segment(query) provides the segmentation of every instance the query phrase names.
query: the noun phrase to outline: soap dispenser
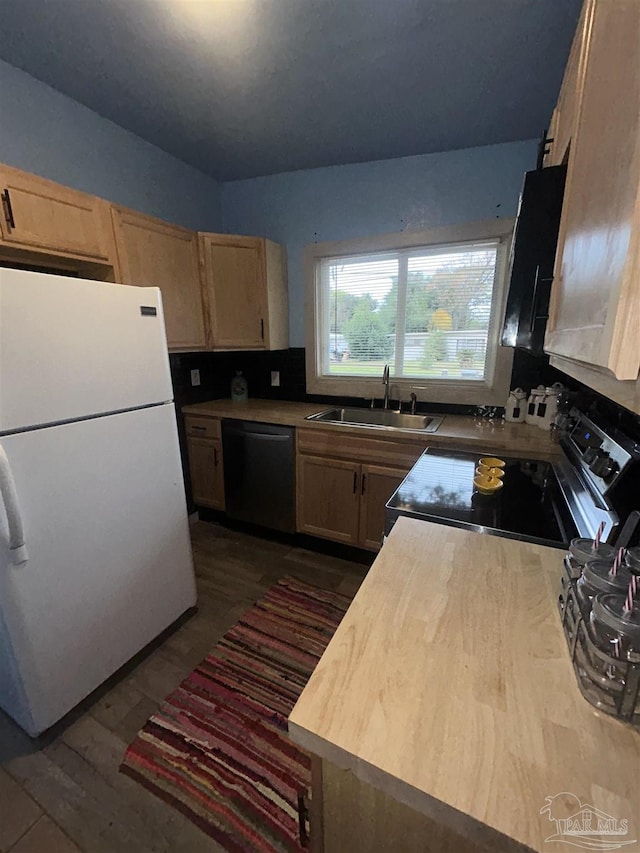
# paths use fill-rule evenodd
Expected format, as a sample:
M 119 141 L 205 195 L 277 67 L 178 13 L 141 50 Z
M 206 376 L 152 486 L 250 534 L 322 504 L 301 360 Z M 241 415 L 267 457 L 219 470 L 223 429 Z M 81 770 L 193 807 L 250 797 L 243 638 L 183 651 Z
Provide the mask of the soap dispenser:
M 231 400 L 234 402 L 242 402 L 247 400 L 248 396 L 248 386 L 246 378 L 242 375 L 242 371 L 237 371 L 231 382 Z

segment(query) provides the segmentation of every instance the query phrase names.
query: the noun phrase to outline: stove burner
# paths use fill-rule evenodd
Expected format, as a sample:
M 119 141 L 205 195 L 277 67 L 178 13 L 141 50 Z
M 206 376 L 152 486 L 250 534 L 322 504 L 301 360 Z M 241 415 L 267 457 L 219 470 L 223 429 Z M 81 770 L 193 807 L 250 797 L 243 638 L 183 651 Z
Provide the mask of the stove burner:
M 560 442 L 560 456 L 553 464 L 539 460 L 504 457 L 506 462 L 504 485 L 495 495 L 483 496 L 474 491 L 473 480 L 476 466 L 483 453 L 430 448 L 423 454 L 387 504 L 387 534 L 400 514 L 501 536 L 563 548 L 576 536 L 593 538 L 600 524 L 605 524 L 602 542 L 639 545 L 640 465 L 640 446 L 613 427 L 599 425 L 576 408 L 568 416 L 569 429 Z M 621 527 L 620 520 L 626 518 L 628 523 Z
M 473 480 L 480 455 L 461 451 L 429 449 L 423 455 L 387 504 L 391 516 L 406 515 L 500 535 L 564 548 L 578 532 L 563 508 L 563 502 L 558 482 L 551 464 L 544 461 L 505 457 L 504 487 L 495 495 L 483 496 L 474 490 Z

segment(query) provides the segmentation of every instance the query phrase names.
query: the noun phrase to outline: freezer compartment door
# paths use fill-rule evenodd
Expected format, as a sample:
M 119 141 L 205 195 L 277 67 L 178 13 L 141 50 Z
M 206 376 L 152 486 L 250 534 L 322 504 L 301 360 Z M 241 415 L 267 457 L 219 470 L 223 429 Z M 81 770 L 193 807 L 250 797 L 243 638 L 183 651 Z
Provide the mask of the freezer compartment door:
M 170 404 L 137 411 L 1 437 L 0 441 L 12 470 L 28 559 L 16 564 L 9 546 L 9 528 L 4 507 L 0 504 L 0 705 L 32 736 L 51 726 L 197 601 L 174 409 Z
M 167 401 L 173 398 L 160 293 L 157 288 L 140 288 L 9 269 L 0 269 L 0 433 L 4 433 Z

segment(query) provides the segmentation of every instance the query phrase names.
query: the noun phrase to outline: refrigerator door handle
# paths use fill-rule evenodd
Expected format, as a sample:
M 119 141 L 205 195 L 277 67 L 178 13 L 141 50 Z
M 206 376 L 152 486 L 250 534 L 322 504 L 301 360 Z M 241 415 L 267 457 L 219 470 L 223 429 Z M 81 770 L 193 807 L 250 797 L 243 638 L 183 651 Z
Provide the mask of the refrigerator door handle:
M 0 444 L 0 497 L 4 505 L 8 521 L 9 537 L 9 550 L 11 563 L 17 565 L 27 562 L 28 556 L 25 541 L 23 525 L 15 483 L 6 453 Z

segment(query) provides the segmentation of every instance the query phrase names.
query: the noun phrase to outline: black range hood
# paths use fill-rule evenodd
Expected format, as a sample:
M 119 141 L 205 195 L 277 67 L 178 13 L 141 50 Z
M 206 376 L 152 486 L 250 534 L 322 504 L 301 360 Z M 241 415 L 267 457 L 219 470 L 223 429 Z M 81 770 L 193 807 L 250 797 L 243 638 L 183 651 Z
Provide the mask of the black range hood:
M 525 176 L 511 249 L 509 269 L 509 288 L 502 339 L 503 346 L 517 347 L 538 355 L 542 355 L 558 236 L 567 169 L 565 164 L 528 172 Z

